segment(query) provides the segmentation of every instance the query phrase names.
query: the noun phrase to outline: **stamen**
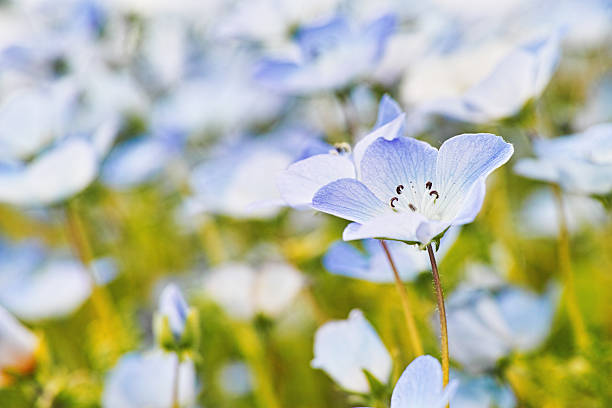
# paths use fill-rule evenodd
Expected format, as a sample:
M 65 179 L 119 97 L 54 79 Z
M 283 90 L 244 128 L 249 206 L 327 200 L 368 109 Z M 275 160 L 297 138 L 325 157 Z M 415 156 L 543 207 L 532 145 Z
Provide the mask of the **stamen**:
M 435 190 L 432 191 L 428 194 L 431 196 L 435 194 L 437 200 L 439 197 L 439 193 Z
M 416 212 L 417 208 L 412 204 L 410 202 L 409 207 L 413 212 Z
M 401 185 L 401 184 L 396 187 L 396 192 L 398 195 L 402 193 L 402 190 L 405 188 L 403 187 L 405 186 Z
M 347 143 L 344 142 L 340 143 L 336 143 L 334 146 L 335 149 L 337 153 L 341 154 L 350 153 L 351 149 L 350 145 Z
M 431 181 L 427 181 L 429 182 L 426 182 L 426 187 L 429 191 L 430 190 L 432 186 L 432 182 Z
M 390 204 L 392 208 L 395 208 L 394 202 L 398 201 L 399 199 L 397 197 L 393 197 L 390 201 Z

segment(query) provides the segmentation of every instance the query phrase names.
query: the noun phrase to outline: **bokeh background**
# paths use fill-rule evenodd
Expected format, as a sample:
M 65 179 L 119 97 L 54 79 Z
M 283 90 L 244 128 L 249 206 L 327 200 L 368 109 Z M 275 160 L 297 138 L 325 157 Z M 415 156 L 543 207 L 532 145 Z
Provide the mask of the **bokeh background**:
M 474 1 L 210 0 L 0 0 L 0 307 L 0 407 L 169 407 L 159 392 L 169 389 L 175 369 L 157 344 L 153 323 L 163 286 L 175 282 L 199 317 L 199 340 L 181 373 L 181 407 L 351 407 L 363 401 L 335 384 L 325 372 L 311 367 L 316 329 L 329 320 L 346 319 L 352 309 L 361 309 L 394 359 L 389 387 L 414 357 L 405 330 L 399 295 L 393 283 L 362 280 L 323 261 L 330 248 L 341 236 L 345 222 L 323 214 L 287 208 L 276 189 L 276 174 L 298 159 L 329 150 L 332 143 L 354 143 L 374 126 L 382 95 L 390 95 L 407 114 L 406 133 L 438 146 L 450 136 L 467 132 L 492 132 L 515 145 L 514 159 L 489 178 L 486 202 L 475 222 L 462 228 L 439 261 L 446 298 L 467 287 L 496 292 L 504 284 L 547 299 L 546 306 L 508 323 L 530 321 L 538 338 L 527 347 L 505 346 L 492 364 L 474 373 L 450 351 L 455 370 L 489 378 L 467 390 L 465 407 L 612 407 L 612 231 L 609 195 L 572 195 L 565 198 L 570 248 L 567 258 L 551 185 L 516 175 L 512 167 L 518 159 L 532 155 L 532 140 L 576 133 L 612 119 L 612 6 L 609 1 Z M 430 266 L 416 255 L 399 255 L 425 352 L 440 358 Z M 467 114 L 446 106 L 492 75 L 500 90 Z M 590 341 L 581 347 L 567 313 L 564 273 L 569 267 L 575 279 L 575 295 Z M 491 322 L 473 330 L 454 329 L 460 341 L 486 346 L 502 341 Z M 518 48 L 529 54 L 543 44 L 548 48 L 531 59 L 503 59 Z

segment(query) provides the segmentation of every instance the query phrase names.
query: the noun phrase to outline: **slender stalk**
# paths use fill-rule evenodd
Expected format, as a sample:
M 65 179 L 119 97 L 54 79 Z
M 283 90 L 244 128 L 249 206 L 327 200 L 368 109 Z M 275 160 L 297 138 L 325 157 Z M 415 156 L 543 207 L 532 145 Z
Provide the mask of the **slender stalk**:
M 564 297 L 568 313 L 568 316 L 572 326 L 577 344 L 580 349 L 585 350 L 589 344 L 589 338 L 584 321 L 580 312 L 576 298 L 575 291 L 574 277 L 571 265 L 570 240 L 564 208 L 564 204 L 562 192 L 559 186 L 553 184 L 553 190 L 557 204 L 558 222 L 559 226 L 558 237 L 558 266 L 564 280 Z
M 436 261 L 433 249 L 431 244 L 427 244 L 427 248 L 432 268 L 432 272 L 433 276 L 437 299 L 438 308 L 440 317 L 441 339 L 442 371 L 443 369 L 443 385 L 446 386 L 449 381 L 449 356 L 448 337 L 446 315 L 443 292 L 442 289 Z
M 394 275 L 396 286 L 401 300 L 403 312 L 405 318 L 405 322 L 407 327 L 412 350 L 415 356 L 423 355 L 424 351 L 420 340 L 411 308 L 409 298 L 408 292 L 401 279 L 389 249 L 385 241 L 384 240 L 380 240 L 381 245 L 385 253 Z
M 180 408 L 179 400 L 180 368 L 180 358 L 178 354 L 176 354 L 176 362 L 175 366 L 173 382 L 172 401 L 172 408 Z

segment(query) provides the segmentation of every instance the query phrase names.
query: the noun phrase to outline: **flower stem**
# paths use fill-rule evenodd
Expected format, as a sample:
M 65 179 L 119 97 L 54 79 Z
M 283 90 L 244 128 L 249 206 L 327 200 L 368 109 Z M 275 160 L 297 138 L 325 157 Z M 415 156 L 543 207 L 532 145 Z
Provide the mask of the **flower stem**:
M 589 344 L 589 338 L 584 321 L 580 312 L 575 295 L 574 277 L 571 262 L 569 234 L 565 214 L 563 197 L 562 192 L 559 186 L 553 184 L 553 190 L 556 200 L 559 226 L 558 245 L 558 256 L 559 268 L 562 274 L 564 281 L 564 297 L 568 313 L 568 316 L 572 326 L 577 344 L 580 349 L 585 350 Z
M 396 286 L 401 300 L 403 312 L 409 336 L 410 341 L 414 355 L 417 356 L 423 355 L 424 351 L 419 337 L 414 318 L 411 310 L 408 292 L 401 279 L 389 249 L 385 241 L 384 240 L 380 240 L 381 245 L 385 253 L 394 275 Z
M 427 244 L 427 248 L 431 264 L 437 299 L 438 308 L 440 317 L 441 341 L 442 368 L 443 372 L 443 385 L 446 386 L 449 381 L 449 354 L 448 339 L 446 315 L 443 293 L 434 252 L 431 244 Z
M 179 408 L 180 406 L 179 401 L 179 397 L 180 363 L 181 363 L 178 354 L 176 356 L 176 360 L 174 376 L 173 380 L 172 401 L 172 408 Z

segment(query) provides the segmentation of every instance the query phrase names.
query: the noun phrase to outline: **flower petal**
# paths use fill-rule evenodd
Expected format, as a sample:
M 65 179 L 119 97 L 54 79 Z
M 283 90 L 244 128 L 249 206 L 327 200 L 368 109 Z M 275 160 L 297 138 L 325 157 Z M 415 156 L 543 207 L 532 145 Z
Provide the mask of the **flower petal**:
M 425 217 L 418 213 L 410 212 L 405 212 L 395 213 L 391 211 L 389 213 L 372 219 L 362 223 L 353 223 L 348 225 L 343 232 L 343 238 L 345 241 L 358 239 L 373 238 L 383 238 L 411 242 L 417 242 L 421 241 L 417 237 L 417 231 L 420 226 L 427 221 Z
M 326 185 L 317 191 L 312 202 L 313 208 L 351 221 L 362 223 L 370 220 L 376 217 L 390 213 L 393 214 L 392 209 L 382 202 L 362 183 L 354 179 L 344 178 L 333 182 Z
M 292 207 L 302 207 L 311 205 L 314 195 L 320 188 L 333 181 L 344 178 L 355 178 L 355 168 L 349 157 L 343 155 L 325 154 L 319 154 L 292 164 L 278 176 L 277 185 L 282 198 Z
M 405 123 L 405 114 L 401 112 L 396 118 L 385 124 L 377 128 L 362 138 L 355 146 L 353 150 L 353 159 L 355 167 L 357 170 L 358 177 L 360 177 L 361 171 L 361 162 L 366 151 L 373 142 L 380 138 L 387 140 L 392 140 L 402 135 L 403 130 Z
M 366 151 L 361 164 L 361 178 L 364 184 L 383 202 L 388 203 L 391 198 L 399 195 L 396 190 L 398 185 L 403 185 L 404 189 L 398 202 L 406 207 L 411 203 L 418 208 L 425 193 L 426 183 L 432 180 L 435 174 L 436 157 L 438 153 L 435 149 L 425 142 L 410 138 L 401 137 L 393 140 L 378 139 Z
M 498 136 L 486 133 L 479 134 L 464 134 L 453 137 L 442 144 L 438 156 L 436 167 L 436 178 L 434 186 L 441 195 L 440 209 L 445 212 L 447 216 L 455 218 L 464 206 L 475 183 L 485 178 L 494 170 L 509 160 L 513 153 L 513 146 Z

